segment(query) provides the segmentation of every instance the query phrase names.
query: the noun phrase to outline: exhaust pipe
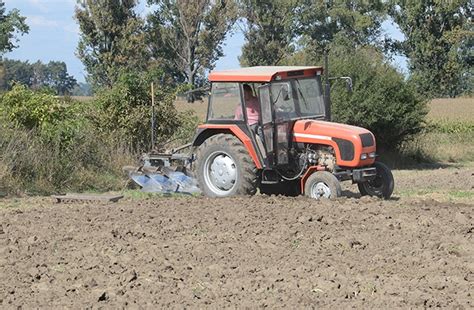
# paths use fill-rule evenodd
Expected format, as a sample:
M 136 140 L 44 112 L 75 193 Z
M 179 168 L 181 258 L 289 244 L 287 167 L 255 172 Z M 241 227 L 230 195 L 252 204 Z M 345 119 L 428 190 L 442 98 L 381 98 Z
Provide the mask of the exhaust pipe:
M 328 54 L 327 50 L 325 50 L 324 55 L 324 60 L 325 90 L 324 94 L 325 108 L 326 119 L 327 121 L 331 121 L 331 109 L 330 88 L 329 67 Z

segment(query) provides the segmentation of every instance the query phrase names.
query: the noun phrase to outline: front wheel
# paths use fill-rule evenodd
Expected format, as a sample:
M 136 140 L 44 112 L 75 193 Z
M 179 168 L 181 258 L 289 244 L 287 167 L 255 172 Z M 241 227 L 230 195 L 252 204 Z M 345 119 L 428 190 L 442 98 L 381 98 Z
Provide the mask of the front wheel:
M 317 199 L 324 198 L 330 199 L 334 199 L 341 196 L 342 189 L 339 181 L 332 173 L 325 171 L 317 171 L 312 174 L 307 180 L 304 187 L 304 191 L 305 195 L 311 198 Z
M 374 180 L 358 183 L 358 187 L 360 192 L 362 196 L 366 195 L 380 197 L 380 198 L 389 199 L 393 193 L 394 187 L 394 179 L 391 170 L 384 164 L 376 161 L 374 165 L 377 171 L 377 174 Z

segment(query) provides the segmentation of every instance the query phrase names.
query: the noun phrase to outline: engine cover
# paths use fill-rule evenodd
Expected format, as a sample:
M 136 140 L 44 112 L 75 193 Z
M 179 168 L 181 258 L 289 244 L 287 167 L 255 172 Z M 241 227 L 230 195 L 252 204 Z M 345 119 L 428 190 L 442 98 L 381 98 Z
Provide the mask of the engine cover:
M 331 146 L 335 152 L 337 165 L 344 167 L 355 167 L 368 166 L 374 164 L 375 158 L 368 157 L 365 159 L 361 159 L 361 154 L 375 154 L 376 148 L 375 138 L 373 134 L 366 129 L 360 127 L 330 122 L 314 120 L 300 120 L 295 122 L 293 129 L 293 140 L 296 142 Z

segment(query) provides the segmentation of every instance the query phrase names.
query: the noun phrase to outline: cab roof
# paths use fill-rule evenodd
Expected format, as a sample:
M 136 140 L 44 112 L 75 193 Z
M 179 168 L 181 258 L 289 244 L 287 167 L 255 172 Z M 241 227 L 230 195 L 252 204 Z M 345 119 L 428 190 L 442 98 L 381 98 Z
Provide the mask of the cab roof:
M 212 82 L 269 82 L 276 79 L 278 75 L 280 79 L 313 76 L 318 72 L 322 73 L 323 68 L 319 66 L 257 66 L 255 67 L 248 67 L 231 70 L 217 71 L 212 71 L 209 75 L 208 79 Z

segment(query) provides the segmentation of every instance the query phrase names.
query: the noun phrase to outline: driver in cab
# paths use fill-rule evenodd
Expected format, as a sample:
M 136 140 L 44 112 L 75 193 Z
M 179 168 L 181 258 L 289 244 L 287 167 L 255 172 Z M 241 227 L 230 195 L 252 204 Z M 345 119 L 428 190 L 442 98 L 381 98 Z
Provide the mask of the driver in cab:
M 251 86 L 247 84 L 243 85 L 246 112 L 248 120 L 248 125 L 252 127 L 258 124 L 260 112 L 260 106 L 257 97 L 254 96 Z M 239 120 L 243 119 L 242 110 L 240 104 L 236 109 L 235 116 L 235 120 Z

